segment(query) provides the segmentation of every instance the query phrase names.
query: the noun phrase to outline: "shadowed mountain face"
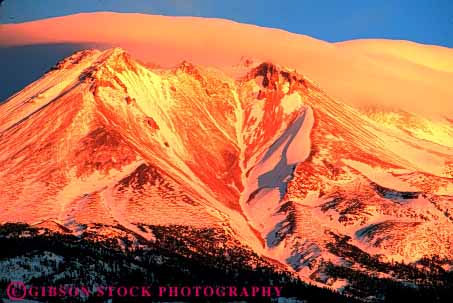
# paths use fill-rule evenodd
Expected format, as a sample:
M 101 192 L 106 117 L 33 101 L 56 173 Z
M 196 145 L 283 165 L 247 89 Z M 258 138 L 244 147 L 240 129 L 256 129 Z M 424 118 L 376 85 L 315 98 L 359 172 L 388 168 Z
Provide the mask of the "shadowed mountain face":
M 386 113 L 366 115 L 329 97 L 325 92 L 302 75 L 269 62 L 241 68 L 246 71 L 235 79 L 216 69 L 200 67 L 185 61 L 171 69 L 150 68 L 139 63 L 120 48 L 103 51 L 89 50 L 78 52 L 61 61 L 39 79 L 0 105 L 0 194 L 4 202 L 0 207 L 0 222 L 21 222 L 79 236 L 97 224 L 115 226 L 147 241 L 156 241 L 152 230 L 141 226 L 182 226 L 218 229 L 254 252 L 304 279 L 341 289 L 354 284 L 354 275 L 346 277 L 339 274 L 339 269 L 349 267 L 362 275 L 383 275 L 383 268 L 394 261 L 415 262 L 436 256 L 446 268 L 453 258 L 452 183 L 453 148 L 441 140 L 433 141 L 415 126 L 407 123 L 405 130 L 394 128 L 382 122 Z M 451 122 L 446 121 L 433 124 L 447 133 L 452 131 Z M 407 276 L 394 271 L 385 277 L 407 280 Z M 409 122 L 408 117 L 400 117 L 399 123 Z

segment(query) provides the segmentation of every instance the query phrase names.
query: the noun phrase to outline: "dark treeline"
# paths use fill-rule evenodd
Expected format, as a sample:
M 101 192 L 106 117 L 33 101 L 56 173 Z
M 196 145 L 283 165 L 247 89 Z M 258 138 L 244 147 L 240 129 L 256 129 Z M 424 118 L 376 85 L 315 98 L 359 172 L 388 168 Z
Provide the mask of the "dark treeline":
M 97 235 L 96 229 L 104 226 L 98 225 L 79 236 L 52 232 L 46 229 L 35 229 L 23 224 L 6 224 L 0 227 L 0 262 L 19 257 L 16 261 L 18 266 L 25 270 L 39 273 L 33 278 L 25 279 L 28 285 L 102 285 L 125 286 L 147 285 L 190 286 L 219 286 L 234 285 L 238 286 L 265 285 L 283 286 L 283 296 L 315 303 L 344 302 L 453 302 L 453 274 L 442 267 L 445 261 L 437 258 L 423 258 L 417 265 L 394 262 L 389 263 L 381 262 L 378 257 L 369 255 L 349 243 L 349 238 L 338 237 L 336 245 L 330 247 L 331 252 L 347 260 L 358 262 L 363 268 L 361 270 L 325 263 L 320 267 L 329 277 L 346 279 L 349 283 L 341 294 L 326 288 L 321 288 L 304 283 L 286 271 L 280 270 L 268 260 L 264 259 L 228 235 L 223 230 L 211 228 L 197 229 L 184 226 L 152 226 L 138 225 L 145 233 L 148 229 L 155 235 L 155 241 L 148 241 L 121 226 L 107 227 L 117 234 L 110 237 Z M 105 302 L 106 298 L 47 298 L 42 302 Z M 224 298 L 180 298 L 166 298 L 166 301 L 203 302 L 229 302 Z M 116 298 L 111 302 L 160 302 L 162 298 Z M 232 298 L 230 301 L 265 302 L 275 302 L 268 298 L 245 299 Z M 4 279 L 0 281 L 0 289 L 3 299 L 6 295 L 5 290 L 9 281 Z M 392 279 L 373 276 L 377 272 L 392 274 Z M 41 272 L 43 266 L 46 270 Z
M 0 229 L 0 261 L 23 255 L 19 265 L 23 268 L 40 270 L 36 264 L 28 264 L 31 257 L 39 258 L 41 265 L 45 266 L 50 274 L 42 274 L 25 282 L 31 285 L 109 285 L 126 286 L 145 285 L 198 286 L 203 285 L 216 286 L 229 286 L 274 285 L 283 287 L 282 296 L 296 298 L 310 302 L 359 302 L 326 288 L 321 288 L 304 283 L 284 270 L 276 270 L 272 264 L 227 235 L 222 230 L 210 228 L 196 229 L 183 226 L 148 226 L 156 236 L 156 241 L 147 241 L 138 237 L 110 237 L 98 239 L 95 233 L 86 233 L 78 237 L 68 234 L 54 233 L 43 229 L 37 230 L 21 224 L 5 224 Z M 236 301 L 259 302 L 275 302 L 270 298 L 245 299 L 241 298 L 180 298 L 166 298 L 166 301 L 203 302 L 221 302 Z M 116 298 L 112 302 L 160 302 L 162 298 Z M 82 302 L 82 298 L 45 298 L 44 302 Z M 9 282 L 5 279 L 0 281 L 1 297 L 6 298 L 5 288 Z M 105 298 L 84 298 L 85 302 L 105 302 Z M 62 256 L 63 259 L 48 257 L 53 255 Z M 117 225 L 116 229 L 123 229 Z
M 349 243 L 350 238 L 331 234 L 336 238 L 336 243 L 329 245 L 329 250 L 334 254 L 341 257 L 346 261 L 360 263 L 361 270 L 335 265 L 331 263 L 325 263 L 323 267 L 328 276 L 335 278 L 347 279 L 349 283 L 344 290 L 345 293 L 352 293 L 357 296 L 362 298 L 373 297 L 368 301 L 383 302 L 424 302 L 428 303 L 453 302 L 453 272 L 449 270 L 444 269 L 443 265 L 451 264 L 452 260 L 442 259 L 436 256 L 430 257 L 424 257 L 415 263 L 411 264 L 407 264 L 393 261 L 389 262 L 383 262 L 378 255 L 370 255 Z M 385 275 L 391 276 L 393 278 L 381 277 Z M 382 273 L 382 276 L 377 276 L 377 273 Z

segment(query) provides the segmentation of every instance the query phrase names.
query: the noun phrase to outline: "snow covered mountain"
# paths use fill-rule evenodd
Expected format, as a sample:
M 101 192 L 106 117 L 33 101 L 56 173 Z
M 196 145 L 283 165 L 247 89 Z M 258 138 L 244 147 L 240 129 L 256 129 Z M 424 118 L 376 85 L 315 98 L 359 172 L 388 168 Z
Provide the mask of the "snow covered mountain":
M 258 254 L 296 273 L 303 279 L 342 289 L 349 279 L 329 275 L 329 268 L 347 267 L 362 273 L 398 278 L 398 272 L 381 272 L 368 261 L 373 260 L 380 264 L 390 264 L 394 261 L 409 263 L 436 256 L 444 260 L 446 267 L 453 259 L 453 123 L 447 119 L 434 122 L 408 113 L 362 112 L 335 100 L 310 80 L 294 70 L 267 62 L 242 66 L 240 75 L 234 78 L 216 69 L 183 62 L 170 70 L 141 65 L 119 47 L 105 51 L 89 50 L 79 52 L 60 62 L 42 77 L 13 96 L 0 106 L 0 223 L 19 222 L 77 235 L 93 225 L 120 226 L 150 241 L 156 240 L 153 231 L 140 225 L 178 225 L 200 228 L 213 227 L 222 229 L 229 235 Z

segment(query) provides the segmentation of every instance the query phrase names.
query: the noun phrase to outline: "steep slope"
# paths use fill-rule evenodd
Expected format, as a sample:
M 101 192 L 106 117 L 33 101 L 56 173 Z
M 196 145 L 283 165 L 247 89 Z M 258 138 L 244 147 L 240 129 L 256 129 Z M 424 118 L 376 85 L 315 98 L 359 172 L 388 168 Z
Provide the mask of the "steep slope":
M 245 193 L 245 211 L 250 220 L 265 240 L 268 253 L 277 259 L 284 260 L 297 270 L 319 281 L 326 282 L 317 271 L 324 262 L 345 265 L 346 257 L 341 251 L 335 249 L 339 235 L 348 237 L 353 245 L 370 255 L 382 255 L 381 260 L 402 260 L 413 263 L 426 255 L 438 255 L 451 259 L 453 239 L 450 234 L 453 226 L 449 209 L 452 196 L 452 181 L 449 169 L 453 155 L 451 147 L 437 144 L 378 124 L 351 108 L 332 99 L 306 79 L 290 71 L 265 63 L 252 73 L 256 76 L 242 85 L 246 92 L 255 92 L 248 96 L 250 109 L 246 111 L 246 118 L 250 114 L 244 133 L 247 151 L 269 134 L 264 130 L 285 120 L 281 115 L 285 110 L 281 108 L 273 108 L 272 104 L 288 105 L 287 109 L 301 113 L 293 118 L 292 123 L 276 131 L 277 136 L 268 138 L 267 143 L 254 153 L 254 158 L 246 163 L 248 177 Z M 353 267 L 363 267 L 359 260 L 352 260 Z
M 240 186 L 237 162 L 238 146 L 230 139 L 236 137 L 233 121 L 225 120 L 220 127 L 221 119 L 235 120 L 233 106 L 238 106 L 226 83 L 213 77 L 208 87 L 197 79 L 197 71 L 192 65 L 184 64 L 169 72 L 155 73 L 136 63 L 119 48 L 103 52 L 91 51 L 79 53 L 57 65 L 53 71 L 24 90 L 24 97 L 17 95 L 2 106 L 2 196 L 6 202 L 0 216 L 3 222 L 14 216 L 18 221 L 33 223 L 45 220 L 54 220 L 65 225 L 92 222 L 116 222 L 134 229 L 129 222 L 167 222 L 201 225 L 223 224 L 230 216 L 238 231 L 247 229 L 247 224 L 238 211 L 237 198 Z M 230 100 L 213 97 L 207 101 L 210 91 L 218 91 L 218 86 L 231 96 Z M 25 211 L 16 217 L 18 208 Z M 223 116 L 227 110 L 231 116 Z M 147 201 L 141 205 L 140 199 Z
M 234 79 L 220 71 L 183 62 L 172 69 L 149 68 L 135 61 L 123 49 L 115 48 L 104 51 L 90 50 L 77 53 L 56 65 L 51 71 L 0 106 L 0 193 L 4 202 L 0 207 L 0 222 L 21 222 L 81 234 L 97 224 L 108 226 L 118 225 L 148 240 L 155 239 L 152 231 L 140 225 L 181 225 L 198 228 L 219 228 L 263 256 L 271 258 L 310 279 L 339 288 L 343 282 L 328 278 L 329 266 L 347 266 L 369 274 L 380 274 L 368 262 L 379 254 L 378 263 L 396 260 L 415 263 L 427 255 L 453 260 L 452 176 L 453 148 L 448 144 L 395 129 L 331 98 L 309 79 L 292 70 L 267 62 L 247 67 L 248 72 Z

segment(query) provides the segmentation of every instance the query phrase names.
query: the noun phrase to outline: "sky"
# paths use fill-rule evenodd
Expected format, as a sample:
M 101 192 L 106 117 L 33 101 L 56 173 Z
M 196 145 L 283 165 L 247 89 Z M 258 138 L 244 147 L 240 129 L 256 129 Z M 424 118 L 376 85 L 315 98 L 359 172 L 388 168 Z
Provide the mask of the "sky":
M 128 12 L 181 16 L 195 16 L 221 18 L 268 27 L 284 29 L 291 32 L 303 34 L 327 41 L 334 42 L 362 38 L 378 38 L 410 40 L 421 43 L 453 47 L 453 0 L 447 0 L 325 0 L 288 0 L 284 1 L 256 0 L 4 0 L 0 0 L 0 23 L 16 23 L 83 12 L 105 11 Z

